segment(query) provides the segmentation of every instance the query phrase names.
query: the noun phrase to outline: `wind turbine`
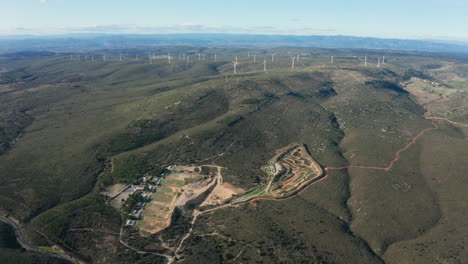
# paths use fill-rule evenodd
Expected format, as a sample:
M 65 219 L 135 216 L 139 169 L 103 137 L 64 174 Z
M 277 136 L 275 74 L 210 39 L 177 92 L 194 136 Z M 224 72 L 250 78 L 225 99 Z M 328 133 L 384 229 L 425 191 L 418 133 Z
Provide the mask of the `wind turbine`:
M 120 52 L 120 59 L 118 60 L 122 61 L 122 54 Z
M 365 58 L 365 62 L 363 63 L 365 63 L 365 67 L 367 67 L 367 55 Z
M 254 59 L 254 64 L 256 61 L 256 55 L 253 55 Z
M 297 58 L 298 57 L 293 57 L 292 60 L 292 71 L 294 71 L 295 67 L 295 61 Z
M 385 56 L 383 56 L 382 59 L 382 64 L 385 64 Z
M 202 54 L 198 53 L 198 58 L 200 62 L 201 60 L 201 55 Z
M 217 54 L 214 54 L 214 61 L 217 62 Z
M 263 66 L 264 64 L 264 72 L 268 71 L 267 70 L 267 66 L 266 62 L 267 64 L 266 57 L 264 57 Z
M 380 67 L 380 58 L 379 56 L 378 61 L 377 67 Z
M 235 61 L 233 61 L 234 70 L 234 74 L 237 74 L 237 63 L 238 65 L 237 57 L 235 57 Z
M 334 61 L 334 56 L 331 56 L 331 62 L 333 65 Z
M 170 65 L 171 61 L 171 57 L 169 53 L 167 57 L 168 58 L 168 62 Z

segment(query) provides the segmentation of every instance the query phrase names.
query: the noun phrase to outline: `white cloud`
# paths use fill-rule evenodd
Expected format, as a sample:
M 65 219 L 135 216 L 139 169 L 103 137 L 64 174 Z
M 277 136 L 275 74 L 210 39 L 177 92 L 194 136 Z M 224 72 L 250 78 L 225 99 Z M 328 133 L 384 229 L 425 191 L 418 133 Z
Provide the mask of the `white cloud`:
M 153 34 L 186 33 L 235 33 L 264 34 L 285 34 L 292 35 L 329 34 L 334 33 L 335 30 L 328 28 L 323 29 L 310 27 L 285 28 L 281 28 L 266 26 L 244 27 L 203 25 L 190 22 L 185 22 L 180 24 L 163 26 L 150 26 L 126 25 L 115 24 L 107 25 L 83 25 L 74 27 L 60 28 L 61 31 L 72 33 L 113 33 L 117 34 L 121 33 L 140 34 Z
M 101 25 L 97 24 L 83 25 L 68 27 L 42 28 L 27 28 L 19 27 L 3 29 L 0 28 L 0 35 L 7 35 L 29 34 L 40 35 L 48 35 L 74 33 L 97 33 L 120 34 L 160 34 L 183 33 L 220 33 L 243 34 L 268 34 L 291 35 L 325 35 L 336 34 L 335 30 L 328 28 L 301 27 L 291 28 L 280 28 L 269 26 L 240 27 L 216 25 L 206 25 L 189 22 L 184 22 L 179 24 L 162 26 L 142 26 L 131 24 L 108 24 Z
M 39 0 L 40 3 L 45 4 L 52 2 L 58 2 L 63 0 Z

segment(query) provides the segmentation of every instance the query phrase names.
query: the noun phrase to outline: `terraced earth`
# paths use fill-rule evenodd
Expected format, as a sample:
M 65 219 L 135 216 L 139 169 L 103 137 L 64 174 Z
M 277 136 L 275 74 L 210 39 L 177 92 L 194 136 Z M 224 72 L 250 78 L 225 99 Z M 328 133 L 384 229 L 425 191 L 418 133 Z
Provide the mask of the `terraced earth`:
M 177 166 L 178 167 L 164 179 L 158 187 L 158 191 L 152 195 L 152 199 L 145 207 L 143 211 L 143 220 L 139 221 L 138 228 L 143 234 L 149 235 L 158 233 L 170 226 L 173 214 L 177 207 L 183 208 L 190 202 L 210 191 L 217 182 L 216 175 L 209 174 L 204 176 L 195 171 L 202 171 L 202 167 Z
M 244 202 L 261 197 L 266 197 L 280 199 L 289 197 L 295 194 L 312 183 L 320 179 L 323 175 L 323 171 L 320 166 L 311 156 L 306 148 L 304 144 L 294 144 L 278 150 L 277 153 L 262 169 L 268 176 L 268 180 L 265 186 L 255 188 L 236 198 L 231 201 L 233 203 L 239 203 Z

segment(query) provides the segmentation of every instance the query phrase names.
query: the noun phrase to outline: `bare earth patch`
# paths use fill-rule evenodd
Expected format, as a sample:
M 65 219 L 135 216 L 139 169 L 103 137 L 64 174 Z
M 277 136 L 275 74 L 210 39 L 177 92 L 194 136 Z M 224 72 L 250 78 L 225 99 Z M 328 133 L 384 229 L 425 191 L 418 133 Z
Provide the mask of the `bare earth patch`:
M 161 185 L 157 187 L 157 191 L 153 194 L 152 199 L 146 206 L 143 212 L 143 220 L 139 223 L 138 227 L 142 235 L 146 235 L 158 233 L 166 228 L 170 226 L 173 213 L 177 207 L 183 207 L 189 202 L 197 198 L 207 192 L 214 187 L 217 182 L 217 179 L 215 175 L 203 175 L 195 171 L 201 172 L 201 168 L 190 166 L 177 166 L 165 179 L 161 181 Z

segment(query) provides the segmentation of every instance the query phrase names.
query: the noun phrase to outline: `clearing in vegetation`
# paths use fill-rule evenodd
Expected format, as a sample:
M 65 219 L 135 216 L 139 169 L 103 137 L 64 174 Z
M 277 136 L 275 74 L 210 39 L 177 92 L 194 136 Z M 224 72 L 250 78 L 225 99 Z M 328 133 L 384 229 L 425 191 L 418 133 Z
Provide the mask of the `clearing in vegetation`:
M 213 187 L 216 182 L 215 176 L 212 173 L 206 174 L 197 173 L 196 171 L 202 172 L 202 167 L 182 166 L 176 166 L 165 179 L 161 181 L 161 185 L 157 187 L 157 191 L 153 194 L 151 202 L 147 204 L 143 212 L 143 219 L 138 226 L 142 234 L 155 234 L 170 226 L 173 213 L 177 207 L 183 208 L 188 203 L 209 191 Z
M 294 144 L 278 150 L 276 155 L 264 166 L 261 168 L 268 174 L 268 179 L 267 184 L 259 188 L 250 191 L 240 197 L 233 199 L 231 203 L 238 203 L 245 202 L 258 197 L 267 197 L 280 199 L 292 196 L 313 182 L 320 179 L 323 175 L 323 171 L 319 164 L 313 159 L 306 148 L 303 144 Z

